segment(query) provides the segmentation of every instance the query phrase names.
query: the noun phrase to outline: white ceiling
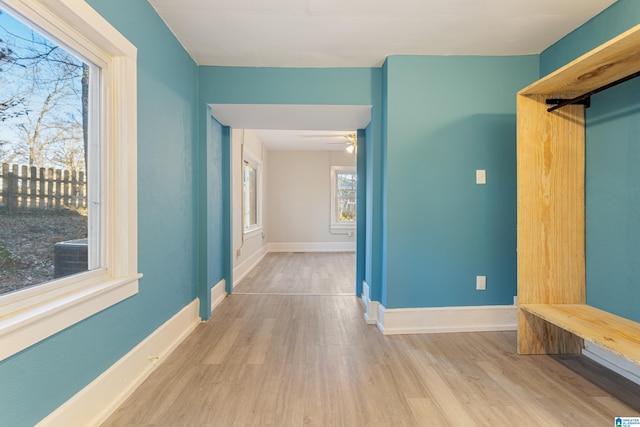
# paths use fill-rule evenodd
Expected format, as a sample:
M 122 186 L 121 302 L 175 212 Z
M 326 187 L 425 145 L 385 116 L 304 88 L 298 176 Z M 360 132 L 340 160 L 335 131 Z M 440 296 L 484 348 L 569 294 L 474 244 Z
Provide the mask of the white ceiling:
M 537 54 L 612 4 L 616 0 L 148 0 L 198 65 L 285 67 L 379 67 L 388 55 L 510 55 Z M 344 136 L 326 137 L 331 129 L 343 136 L 368 124 L 370 112 L 347 106 L 293 106 L 213 105 L 213 115 L 224 124 L 237 128 L 265 129 L 257 133 L 270 150 L 295 149 L 316 150 L 341 149 L 341 144 L 327 144 Z
M 148 0 L 198 65 L 294 67 L 311 67 L 380 66 L 388 55 L 508 55 L 537 54 L 612 4 L 616 0 Z

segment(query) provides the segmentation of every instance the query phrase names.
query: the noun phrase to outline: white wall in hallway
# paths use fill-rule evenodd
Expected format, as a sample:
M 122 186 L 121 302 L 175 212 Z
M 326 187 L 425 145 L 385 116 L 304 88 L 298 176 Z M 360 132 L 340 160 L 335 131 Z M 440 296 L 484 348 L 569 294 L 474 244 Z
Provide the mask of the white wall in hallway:
M 252 130 L 246 129 L 231 129 L 231 138 L 232 208 L 233 271 L 234 285 L 266 254 L 266 232 L 265 221 L 267 214 L 263 206 L 261 210 L 262 218 L 262 229 L 247 233 L 243 233 L 242 210 L 243 182 L 243 155 L 261 163 L 261 175 L 258 184 L 262 193 L 261 199 L 264 203 L 268 198 L 266 191 L 267 163 L 263 144 Z
M 355 228 L 350 238 L 346 230 L 330 233 L 331 214 L 330 209 L 331 185 L 331 166 L 355 166 L 355 156 L 344 151 L 267 151 L 268 171 L 266 182 L 265 217 L 265 227 L 270 250 L 293 250 L 308 251 L 355 250 Z

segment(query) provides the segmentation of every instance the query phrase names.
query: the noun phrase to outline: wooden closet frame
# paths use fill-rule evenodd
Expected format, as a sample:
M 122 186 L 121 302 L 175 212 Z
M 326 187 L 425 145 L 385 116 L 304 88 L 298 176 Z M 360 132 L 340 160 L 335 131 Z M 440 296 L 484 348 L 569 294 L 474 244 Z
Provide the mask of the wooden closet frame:
M 563 354 L 580 353 L 585 339 L 640 366 L 640 324 L 587 305 L 585 285 L 585 214 L 584 208 L 585 190 L 585 117 L 583 105 L 569 105 L 548 113 L 547 99 L 571 99 L 609 84 L 640 70 L 640 24 L 518 92 L 517 97 L 517 146 L 518 332 L 517 349 L 519 354 Z

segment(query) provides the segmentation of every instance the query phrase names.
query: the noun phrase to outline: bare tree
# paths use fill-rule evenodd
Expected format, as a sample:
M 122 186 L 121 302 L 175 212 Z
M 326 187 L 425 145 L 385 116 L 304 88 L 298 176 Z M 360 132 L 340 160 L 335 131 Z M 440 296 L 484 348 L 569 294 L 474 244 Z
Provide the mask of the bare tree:
M 11 94 L 6 98 L 0 100 L 0 122 L 3 122 L 8 119 L 18 117 L 25 114 L 25 110 L 20 108 L 26 99 L 16 94 Z M 14 63 L 13 51 L 6 39 L 0 38 L 0 72 L 3 72 L 3 65 Z M 2 15 L 2 11 L 0 9 L 0 15 Z
M 87 105 L 87 90 L 84 83 L 86 65 L 63 49 L 32 31 L 15 33 L 0 25 L 0 48 L 3 67 L 2 77 L 5 89 L 0 93 L 0 119 L 8 130 L 0 135 L 0 156 L 33 166 L 75 169 L 86 169 L 86 148 L 85 129 Z

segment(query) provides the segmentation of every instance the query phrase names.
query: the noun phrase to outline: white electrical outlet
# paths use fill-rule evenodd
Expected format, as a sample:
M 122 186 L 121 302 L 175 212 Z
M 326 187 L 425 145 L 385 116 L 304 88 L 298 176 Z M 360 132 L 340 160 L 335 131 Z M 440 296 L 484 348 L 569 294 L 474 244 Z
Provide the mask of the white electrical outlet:
M 476 276 L 476 290 L 486 290 L 486 276 Z
M 486 184 L 486 170 L 476 170 L 476 184 Z

